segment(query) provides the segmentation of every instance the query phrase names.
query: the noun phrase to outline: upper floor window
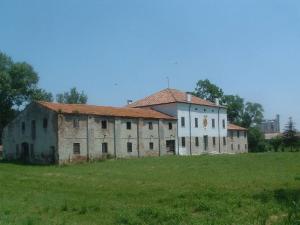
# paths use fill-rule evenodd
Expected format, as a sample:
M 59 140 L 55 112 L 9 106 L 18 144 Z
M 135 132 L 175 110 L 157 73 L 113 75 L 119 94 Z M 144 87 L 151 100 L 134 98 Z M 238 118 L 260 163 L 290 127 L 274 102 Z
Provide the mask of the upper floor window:
M 215 119 L 212 119 L 212 128 L 215 128 Z
M 107 129 L 107 120 L 102 120 L 101 123 L 101 128 L 103 129 Z
M 48 120 L 49 119 L 45 118 L 43 120 L 43 127 L 45 130 L 48 126 Z
M 240 136 L 240 131 L 237 131 L 237 138 L 241 137 Z
M 153 130 L 153 123 L 151 122 L 148 123 L 149 130 Z
M 226 127 L 226 122 L 224 118 L 222 121 L 223 129 L 227 128 Z
M 73 119 L 73 128 L 79 128 L 79 119 Z
M 131 122 L 127 122 L 126 125 L 127 130 L 131 130 Z
M 173 126 L 171 122 L 169 122 L 168 126 L 169 124 L 169 130 L 172 130 Z
M 198 118 L 195 118 L 195 127 L 198 128 Z
M 25 122 L 22 122 L 21 126 L 22 134 L 24 134 L 26 129 Z
M 185 127 L 185 117 L 181 117 L 181 127 Z

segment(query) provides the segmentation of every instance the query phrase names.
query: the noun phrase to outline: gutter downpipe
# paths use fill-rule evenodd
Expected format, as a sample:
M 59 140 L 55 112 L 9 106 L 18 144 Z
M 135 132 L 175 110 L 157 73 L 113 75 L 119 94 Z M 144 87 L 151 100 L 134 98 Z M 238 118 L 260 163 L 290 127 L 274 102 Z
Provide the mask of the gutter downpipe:
M 116 118 L 114 118 L 114 155 L 115 159 L 117 159 L 116 148 Z
M 87 115 L 87 160 L 89 163 L 89 115 Z
M 219 146 L 219 153 L 221 153 L 221 147 L 220 132 L 220 107 L 218 107 L 218 132 Z
M 192 126 L 191 117 L 191 102 L 189 105 L 189 129 L 190 127 L 189 131 L 190 135 L 189 134 L 190 138 L 190 155 L 192 155 L 192 139 L 191 132 L 192 134 L 191 130 L 192 132 L 191 124 Z
M 160 121 L 158 118 L 158 134 L 159 148 L 159 156 L 161 156 L 161 143 L 160 130 Z
M 139 131 L 140 131 L 139 127 L 140 123 L 140 119 L 137 119 L 137 147 L 138 159 L 140 156 L 140 136 Z

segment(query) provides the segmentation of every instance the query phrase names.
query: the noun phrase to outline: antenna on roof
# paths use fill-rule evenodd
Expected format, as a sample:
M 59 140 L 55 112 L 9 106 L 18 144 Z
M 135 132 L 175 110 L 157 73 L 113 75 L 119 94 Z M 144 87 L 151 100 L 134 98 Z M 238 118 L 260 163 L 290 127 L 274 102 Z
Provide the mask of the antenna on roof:
M 169 90 L 170 87 L 170 80 L 168 76 L 166 77 L 167 81 L 167 86 Z

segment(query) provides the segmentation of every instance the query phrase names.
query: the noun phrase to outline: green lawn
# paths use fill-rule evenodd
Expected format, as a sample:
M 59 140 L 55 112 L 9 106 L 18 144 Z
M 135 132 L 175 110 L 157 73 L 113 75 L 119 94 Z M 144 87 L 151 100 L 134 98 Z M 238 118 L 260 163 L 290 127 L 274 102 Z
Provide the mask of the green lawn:
M 189 157 L 168 157 L 122 160 L 111 160 L 86 164 L 62 166 L 34 166 L 0 163 L 0 224 L 124 224 L 150 224 L 154 225 L 203 224 L 211 225 L 218 224 L 226 225 L 285 224 L 300 225 L 300 153 L 266 153 L 262 154 L 224 155 Z

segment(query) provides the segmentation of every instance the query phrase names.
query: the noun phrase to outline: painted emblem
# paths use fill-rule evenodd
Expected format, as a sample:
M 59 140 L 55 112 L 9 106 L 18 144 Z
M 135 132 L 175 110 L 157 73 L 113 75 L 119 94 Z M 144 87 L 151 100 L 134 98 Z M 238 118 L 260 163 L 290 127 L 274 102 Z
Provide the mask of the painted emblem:
M 207 128 L 208 124 L 207 116 L 204 116 L 203 123 L 203 127 L 206 128 Z

